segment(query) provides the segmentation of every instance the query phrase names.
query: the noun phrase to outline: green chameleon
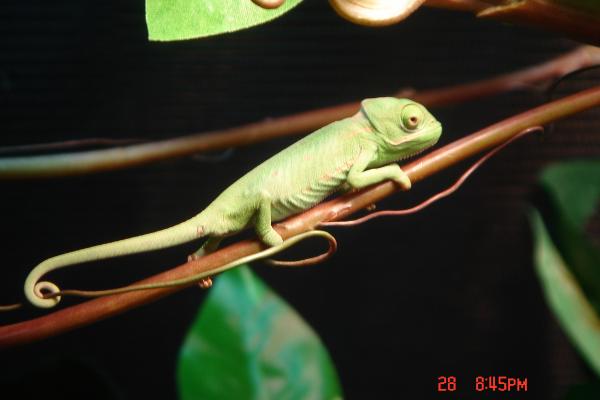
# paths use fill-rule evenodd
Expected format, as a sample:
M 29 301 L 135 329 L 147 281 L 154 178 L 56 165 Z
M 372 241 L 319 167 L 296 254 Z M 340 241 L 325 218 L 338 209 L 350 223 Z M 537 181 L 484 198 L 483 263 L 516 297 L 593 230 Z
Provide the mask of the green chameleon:
M 256 167 L 230 186 L 199 214 L 177 225 L 151 233 L 75 251 L 47 259 L 35 267 L 27 277 L 24 288 L 27 299 L 37 307 L 49 308 L 58 303 L 60 297 L 42 298 L 42 288 L 58 290 L 51 282 L 38 282 L 41 277 L 52 270 L 75 264 L 154 250 L 178 245 L 203 237 L 209 238 L 193 258 L 215 250 L 223 238 L 253 226 L 261 241 L 269 246 L 282 245 L 283 239 L 270 224 L 313 207 L 334 192 L 350 188 L 358 189 L 387 180 L 393 180 L 405 191 L 411 188 L 410 179 L 395 162 L 419 153 L 437 142 L 442 132 L 441 124 L 421 105 L 407 99 L 384 97 L 363 100 L 358 114 L 330 124 L 308 135 Z M 177 284 L 201 279 L 197 276 L 179 280 Z M 166 284 L 150 284 L 143 288 L 162 287 Z

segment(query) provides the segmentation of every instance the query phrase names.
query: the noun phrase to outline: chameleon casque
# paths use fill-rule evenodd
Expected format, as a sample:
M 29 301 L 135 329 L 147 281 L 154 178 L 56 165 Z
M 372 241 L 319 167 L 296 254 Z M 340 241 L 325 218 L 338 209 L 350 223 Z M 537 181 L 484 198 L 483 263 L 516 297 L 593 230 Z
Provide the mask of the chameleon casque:
M 52 270 L 75 264 L 154 250 L 178 245 L 204 237 L 208 238 L 196 256 L 216 249 L 223 238 L 247 228 L 253 227 L 261 241 L 269 246 L 278 246 L 284 241 L 270 224 L 313 207 L 331 194 L 348 187 L 358 189 L 390 179 L 407 191 L 411 186 L 410 179 L 395 162 L 417 154 L 436 143 L 442 132 L 441 124 L 421 105 L 408 99 L 383 97 L 362 100 L 360 111 L 353 116 L 330 124 L 308 135 L 270 158 L 250 171 L 230 186 L 199 214 L 177 225 L 151 233 L 70 252 L 47 259 L 36 266 L 27 277 L 24 288 L 26 297 L 35 306 L 48 308 L 57 304 L 61 297 L 43 298 L 42 288 L 57 287 L 49 282 L 38 282 L 41 277 Z

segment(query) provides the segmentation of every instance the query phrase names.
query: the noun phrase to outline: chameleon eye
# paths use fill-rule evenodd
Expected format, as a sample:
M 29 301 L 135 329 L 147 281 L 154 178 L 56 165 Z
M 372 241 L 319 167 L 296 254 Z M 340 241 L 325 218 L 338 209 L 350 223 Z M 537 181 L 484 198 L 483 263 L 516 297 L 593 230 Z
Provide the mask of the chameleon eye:
M 403 127 L 407 130 L 411 131 L 417 129 L 423 119 L 423 114 L 420 108 L 413 104 L 409 104 L 402 109 L 401 116 L 401 122 Z

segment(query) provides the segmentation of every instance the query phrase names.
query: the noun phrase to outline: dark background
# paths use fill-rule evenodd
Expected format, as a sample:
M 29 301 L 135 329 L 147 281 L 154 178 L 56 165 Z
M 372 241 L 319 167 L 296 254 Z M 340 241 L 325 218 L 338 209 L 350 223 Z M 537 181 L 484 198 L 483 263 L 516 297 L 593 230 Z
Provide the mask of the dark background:
M 373 96 L 388 95 L 403 87 L 432 88 L 483 78 L 546 60 L 577 45 L 556 35 L 477 19 L 470 15 L 424 8 L 398 26 L 376 29 L 355 26 L 339 18 L 325 1 L 308 1 L 270 24 L 235 33 L 193 41 L 162 43 L 147 42 L 143 1 L 11 1 L 0 4 L 0 129 L 2 146 L 92 137 L 133 138 L 165 138 L 226 127 Z M 561 398 L 570 385 L 591 380 L 593 376 L 576 353 L 545 304 L 531 263 L 531 236 L 525 214 L 540 168 L 552 161 L 600 154 L 596 110 L 557 124 L 540 137 L 529 137 L 515 144 L 484 166 L 457 194 L 414 216 L 377 220 L 353 229 L 335 229 L 341 250 L 326 264 L 303 270 L 276 270 L 257 264 L 254 269 L 302 314 L 324 340 L 336 365 L 347 398 L 478 398 L 473 388 L 476 375 L 504 375 L 528 378 L 530 392 L 510 395 L 516 398 Z M 134 169 L 72 178 L 0 183 L 2 232 L 2 303 L 21 299 L 22 282 L 30 269 L 43 259 L 64 252 L 162 228 L 194 215 L 241 174 L 295 140 L 288 138 L 236 150 L 227 161 L 214 164 L 189 158 L 166 161 Z M 37 343 L 1 352 L 2 387 L 20 389 L 23 398 L 49 389 L 59 398 L 105 398 L 105 391 L 124 399 L 176 398 L 175 369 L 179 346 L 206 293 L 192 288 L 103 322 Z M 95 288 L 114 287 L 179 264 L 192 249 L 193 245 L 71 269 L 53 275 L 64 287 Z M 548 94 L 538 87 L 461 105 L 431 110 L 444 125 L 442 144 L 545 101 Z M 379 204 L 379 208 L 398 208 L 414 203 L 448 184 L 466 165 L 420 183 L 411 191 Z M 437 376 L 457 375 L 460 390 L 453 395 L 436 393 Z M 599 80 L 586 73 L 561 84 L 563 93 L 590 86 Z M 45 313 L 29 309 L 0 316 L 7 323 Z

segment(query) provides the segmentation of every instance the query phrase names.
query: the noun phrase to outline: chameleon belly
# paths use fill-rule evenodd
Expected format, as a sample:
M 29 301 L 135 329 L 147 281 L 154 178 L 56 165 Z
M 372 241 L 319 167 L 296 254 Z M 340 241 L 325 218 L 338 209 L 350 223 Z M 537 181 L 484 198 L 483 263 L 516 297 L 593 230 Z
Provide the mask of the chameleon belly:
M 346 181 L 348 173 L 360 151 L 358 133 L 364 129 L 364 119 L 350 118 L 332 124 L 305 137 L 259 165 L 245 175 L 219 196 L 213 203 L 215 207 L 208 214 L 226 216 L 227 220 L 233 219 L 240 220 L 240 216 L 233 217 L 239 213 L 237 209 L 240 205 L 252 203 L 256 208 L 263 198 L 268 198 L 271 203 L 271 221 L 278 221 L 303 211 L 316 205 L 328 196 L 337 191 Z M 209 227 L 216 225 L 210 222 Z
M 349 169 L 344 164 L 340 167 L 335 169 L 333 173 L 326 173 L 320 178 L 308 183 L 305 187 L 294 193 L 290 193 L 286 196 L 274 197 L 272 204 L 272 220 L 277 221 L 311 208 L 318 204 L 328 196 L 337 191 L 346 180 Z
M 270 169 L 265 171 L 262 181 L 263 193 L 270 197 L 272 220 L 277 221 L 311 208 L 336 191 L 345 183 L 348 173 L 360 151 L 360 146 L 355 134 L 360 127 L 351 120 L 338 121 L 339 130 L 324 130 L 315 132 L 278 154 L 268 161 Z

